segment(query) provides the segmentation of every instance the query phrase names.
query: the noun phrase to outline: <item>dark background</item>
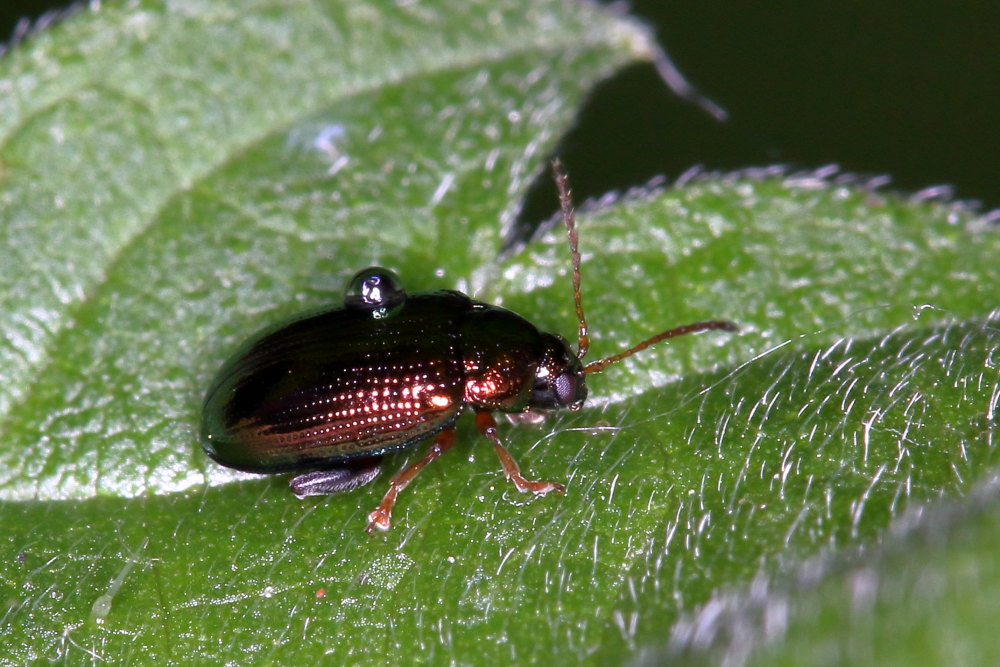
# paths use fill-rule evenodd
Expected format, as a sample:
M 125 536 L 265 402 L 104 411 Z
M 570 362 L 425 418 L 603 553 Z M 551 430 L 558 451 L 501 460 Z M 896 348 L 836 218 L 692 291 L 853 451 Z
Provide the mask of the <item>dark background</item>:
M 984 210 L 1000 208 L 1000 2 L 954 3 L 907 0 L 832 3 L 815 0 L 770 0 L 766 3 L 676 2 L 668 0 L 633 0 L 630 11 L 650 24 L 680 70 L 701 92 L 730 112 L 724 124 L 667 90 L 652 66 L 638 65 L 621 72 L 596 90 L 558 150 L 568 167 L 578 199 L 645 183 L 659 174 L 673 179 L 696 164 L 712 171 L 780 163 L 805 170 L 837 162 L 844 171 L 891 176 L 891 188 L 908 193 L 936 185 L 952 185 L 957 198 L 979 200 Z M 0 5 L 0 40 L 8 41 L 21 17 L 35 19 L 67 2 L 14 1 Z M 523 218 L 534 221 L 555 211 L 555 198 L 549 178 L 540 178 L 528 199 Z

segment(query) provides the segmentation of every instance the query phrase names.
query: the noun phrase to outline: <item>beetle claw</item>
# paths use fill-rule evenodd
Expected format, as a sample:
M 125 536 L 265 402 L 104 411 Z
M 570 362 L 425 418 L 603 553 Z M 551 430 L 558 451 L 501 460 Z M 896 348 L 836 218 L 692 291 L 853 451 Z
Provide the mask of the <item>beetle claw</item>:
M 390 517 L 390 512 L 384 510 L 380 507 L 369 514 L 369 522 L 366 528 L 366 532 L 371 536 L 376 528 L 381 531 L 388 531 L 391 522 Z
M 550 492 L 555 492 L 561 494 L 565 494 L 565 489 L 564 485 L 553 482 L 528 480 L 518 475 L 518 477 L 509 477 L 519 491 L 524 492 L 531 492 L 537 495 L 545 495 Z

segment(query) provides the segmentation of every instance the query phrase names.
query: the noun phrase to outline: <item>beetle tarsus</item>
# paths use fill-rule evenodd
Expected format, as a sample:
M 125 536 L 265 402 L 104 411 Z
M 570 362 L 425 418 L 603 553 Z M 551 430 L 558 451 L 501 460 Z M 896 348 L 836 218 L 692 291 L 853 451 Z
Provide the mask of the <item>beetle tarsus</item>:
M 566 488 L 561 484 L 553 482 L 529 480 L 522 476 L 519 466 L 504 447 L 498 436 L 496 421 L 488 411 L 477 411 L 475 418 L 476 426 L 493 444 L 504 471 L 506 478 L 510 480 L 520 492 L 531 492 L 537 495 L 544 495 L 552 491 L 562 494 Z
M 455 437 L 454 427 L 449 427 L 436 435 L 432 445 L 424 456 L 399 472 L 390 481 L 390 487 L 377 508 L 368 515 L 369 523 L 366 530 L 371 535 L 376 528 L 383 531 L 388 530 L 391 522 L 391 512 L 399 493 L 408 486 L 421 470 L 432 461 L 445 453 L 452 447 Z
M 366 532 L 371 536 L 376 528 L 383 532 L 389 529 L 391 521 L 391 508 L 384 508 L 381 506 L 369 514 L 369 522 L 366 528 Z

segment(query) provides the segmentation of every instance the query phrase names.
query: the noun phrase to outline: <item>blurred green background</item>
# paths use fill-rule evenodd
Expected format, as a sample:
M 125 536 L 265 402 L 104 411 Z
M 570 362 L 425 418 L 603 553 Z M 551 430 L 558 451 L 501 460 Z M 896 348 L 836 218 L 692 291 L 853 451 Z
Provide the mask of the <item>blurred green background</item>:
M 979 200 L 985 210 L 1000 208 L 1000 136 L 1000 58 L 995 42 L 1000 16 L 999 3 L 955 3 L 903 0 L 830 4 L 816 0 L 755 3 L 632 1 L 629 11 L 650 23 L 677 66 L 694 85 L 729 112 L 729 122 L 721 123 L 668 91 L 649 64 L 627 68 L 596 90 L 560 149 L 581 199 L 640 184 L 660 175 L 675 178 L 696 164 L 713 171 L 779 163 L 809 169 L 837 162 L 844 171 L 890 175 L 893 189 L 909 192 L 949 184 L 958 198 Z M 64 10 L 70 3 L 26 0 L 0 4 L 0 40 L 6 42 L 39 18 Z M 521 218 L 529 226 L 555 212 L 550 179 L 542 178 L 531 193 Z

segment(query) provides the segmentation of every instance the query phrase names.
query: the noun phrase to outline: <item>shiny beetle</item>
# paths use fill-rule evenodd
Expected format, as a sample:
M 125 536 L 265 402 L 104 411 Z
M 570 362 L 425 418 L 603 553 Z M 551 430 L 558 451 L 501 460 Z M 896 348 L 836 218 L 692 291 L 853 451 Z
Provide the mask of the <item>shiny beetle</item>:
M 734 324 L 723 321 L 705 321 L 667 330 L 605 359 L 582 364 L 590 344 L 580 291 L 580 254 L 567 178 L 557 161 L 552 165 L 572 256 L 573 295 L 580 329 L 575 353 L 561 336 L 541 332 L 527 320 L 504 308 L 475 301 L 457 291 L 441 291 L 406 294 L 397 276 L 378 266 L 359 272 L 348 284 L 343 306 L 302 316 L 250 339 L 221 369 L 206 394 L 201 437 L 206 454 L 224 466 L 255 473 L 305 472 L 290 480 L 291 491 L 299 497 L 348 491 L 370 483 L 378 475 L 382 456 L 433 437 L 433 444 L 423 457 L 394 476 L 380 505 L 369 516 L 368 530 L 389 528 L 391 511 L 397 497 L 421 469 L 453 446 L 455 421 L 466 407 L 474 410 L 476 427 L 493 443 L 505 473 L 519 491 L 540 494 L 565 491 L 560 483 L 526 480 L 500 440 L 492 412 L 502 412 L 526 420 L 555 409 L 579 410 L 587 398 L 586 377 L 659 341 L 689 333 L 710 330 L 737 331 Z

